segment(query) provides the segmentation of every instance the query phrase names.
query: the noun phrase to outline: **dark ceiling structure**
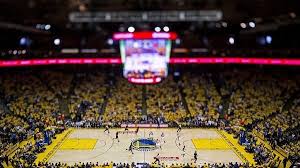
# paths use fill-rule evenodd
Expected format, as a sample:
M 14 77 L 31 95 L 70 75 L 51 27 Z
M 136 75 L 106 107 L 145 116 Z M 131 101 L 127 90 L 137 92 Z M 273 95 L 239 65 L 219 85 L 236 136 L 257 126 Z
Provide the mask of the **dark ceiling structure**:
M 169 26 L 170 31 L 178 32 L 181 44 L 177 47 L 216 49 L 233 48 L 257 48 L 261 49 L 268 48 L 296 49 L 300 48 L 300 19 L 299 15 L 300 7 L 300 1 L 296 0 L 254 0 L 250 1 L 238 0 L 147 0 L 37 0 L 0 0 L 0 33 L 1 37 L 0 42 L 0 49 L 16 48 L 20 47 L 19 44 L 21 38 L 30 39 L 30 47 L 26 45 L 27 49 L 36 50 L 45 50 L 56 49 L 53 45 L 53 40 L 59 37 L 62 41 L 62 47 L 95 48 L 102 48 L 111 47 L 107 43 L 113 32 L 120 31 L 127 31 L 128 26 L 134 26 L 136 31 L 149 30 L 154 31 L 155 27 Z M 180 12 L 199 11 L 218 11 L 222 13 L 221 17 L 216 20 L 211 19 L 202 19 L 190 21 L 176 21 L 170 22 L 165 19 L 159 22 L 155 21 L 151 22 L 147 21 L 148 17 L 144 17 L 145 21 L 131 19 L 121 20 L 117 22 L 108 21 L 104 22 L 93 20 L 86 22 L 76 22 L 69 18 L 74 13 L 94 16 L 100 12 L 104 13 L 115 12 L 140 12 L 142 17 L 143 13 L 152 11 L 158 13 L 177 11 L 180 20 Z M 229 45 L 228 38 L 234 38 L 235 45 Z M 271 36 L 272 45 L 263 45 L 270 40 Z M 115 15 L 109 15 L 110 18 Z M 185 14 L 183 18 L 188 17 Z M 204 15 L 203 18 L 209 18 Z

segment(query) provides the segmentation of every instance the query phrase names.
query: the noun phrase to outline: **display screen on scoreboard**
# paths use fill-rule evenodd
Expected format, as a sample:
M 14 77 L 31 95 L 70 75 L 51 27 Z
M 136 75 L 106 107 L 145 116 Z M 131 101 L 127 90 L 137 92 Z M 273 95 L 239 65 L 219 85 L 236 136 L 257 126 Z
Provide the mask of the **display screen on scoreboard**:
M 168 63 L 170 55 L 171 44 L 170 40 L 162 39 L 127 39 L 120 41 L 120 47 L 121 51 L 122 61 L 124 65 L 123 70 L 123 76 L 133 83 L 159 83 L 162 79 L 166 77 L 168 72 Z

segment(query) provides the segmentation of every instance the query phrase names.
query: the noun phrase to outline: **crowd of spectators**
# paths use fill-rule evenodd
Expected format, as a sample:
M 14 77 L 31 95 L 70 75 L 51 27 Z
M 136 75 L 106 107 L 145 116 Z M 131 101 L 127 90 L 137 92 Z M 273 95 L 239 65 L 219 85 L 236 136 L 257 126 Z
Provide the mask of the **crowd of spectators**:
M 237 72 L 239 73 L 227 74 L 225 73 L 223 78 L 228 79 L 223 81 L 226 83 L 223 90 L 225 93 L 229 92 L 230 99 L 229 104 L 228 111 L 226 115 L 229 119 L 230 125 L 234 125 L 245 126 L 251 124 L 257 120 L 261 120 L 273 113 L 281 111 L 282 106 L 283 108 L 285 97 L 285 93 L 288 94 L 287 90 L 288 86 L 293 86 L 291 85 L 286 85 L 279 83 L 280 80 L 270 75 L 260 74 L 256 74 L 244 72 Z
M 291 160 L 298 161 L 300 160 L 300 155 L 299 157 L 300 149 L 299 147 L 300 143 L 300 122 L 299 124 L 300 116 L 300 99 L 298 98 L 293 101 L 291 106 L 289 110 L 285 110 L 271 117 L 266 121 L 265 122 L 258 125 L 257 124 L 256 130 L 262 134 L 264 138 L 270 142 L 271 146 L 275 149 L 276 146 L 283 148 L 283 149 Z
M 131 84 L 127 81 L 121 77 L 116 77 L 116 80 L 114 80 L 115 84 L 111 86 L 110 90 L 110 94 L 108 100 L 105 112 L 103 115 L 103 122 L 107 122 L 112 123 L 119 125 L 123 122 L 123 123 L 126 122 L 135 123 L 141 120 L 142 118 L 142 87 L 138 85 Z
M 73 121 L 88 121 L 92 122 L 99 121 L 100 116 L 101 112 L 101 107 L 104 102 L 104 101 L 106 94 L 106 79 L 103 73 L 79 73 L 81 74 L 76 74 L 76 80 L 73 92 L 70 95 L 70 99 L 68 102 L 69 112 Z
M 5 98 L 6 105 L 10 111 L 5 111 L 1 112 L 0 117 L 0 133 L 1 139 L 0 143 L 1 149 L 1 153 L 4 154 L 6 150 L 11 148 L 15 145 L 22 141 L 34 136 L 39 133 L 43 133 L 47 127 L 52 125 L 57 122 L 55 117 L 58 113 L 58 101 L 56 97 L 43 85 L 39 79 L 34 76 L 24 72 L 19 74 L 11 74 L 3 75 L 1 79 L 1 84 L 2 94 L 1 96 Z
M 198 166 L 193 163 L 186 163 L 170 164 L 170 165 L 162 163 L 163 164 L 158 164 L 154 163 L 150 164 L 140 163 L 133 163 L 135 162 L 129 163 L 104 163 L 102 164 L 97 162 L 95 163 L 90 162 L 86 163 L 75 163 L 74 165 L 70 165 L 63 163 L 41 163 L 43 162 L 36 164 L 35 163 L 30 166 L 33 168 L 137 168 L 135 167 L 152 168 L 198 168 L 196 167 L 203 168 L 254 168 L 255 166 L 250 165 L 247 163 L 243 163 L 231 162 L 227 164 L 221 163 L 206 163 L 199 165 Z M 19 163 L 14 163 L 15 168 L 20 168 L 24 165 L 22 164 L 18 162 Z
M 261 133 L 274 147 L 279 146 L 286 151 L 290 159 L 299 160 L 300 147 L 299 99 L 295 99 L 289 109 L 282 109 L 286 103 L 297 90 L 299 85 L 299 78 L 284 79 L 277 76 L 267 74 L 251 73 L 246 71 L 236 72 L 223 72 L 218 74 L 208 73 L 185 73 L 178 82 L 171 77 L 166 78 L 163 82 L 157 85 L 150 85 L 144 86 L 131 84 L 121 77 L 117 76 L 112 80 L 108 80 L 106 74 L 101 72 L 75 73 L 68 73 L 44 71 L 35 76 L 31 71 L 18 72 L 20 73 L 1 74 L 1 93 L 9 112 L 0 108 L 0 152 L 4 153 L 15 145 L 31 137 L 41 136 L 32 143 L 18 149 L 11 162 L 16 165 L 25 163 L 30 165 L 36 154 L 42 151 L 44 147 L 44 142 L 38 143 L 50 126 L 58 127 L 64 123 L 75 126 L 71 123 L 83 122 L 87 126 L 95 126 L 99 127 L 104 123 L 112 123 L 117 126 L 123 123 L 139 123 L 143 122 L 160 123 L 187 123 L 187 126 L 218 127 L 222 123 L 227 127 L 244 126 L 247 131 L 251 131 L 250 125 L 254 126 L 255 130 Z M 246 146 L 248 151 L 254 153 L 256 162 L 260 164 L 278 164 L 271 161 L 279 159 L 268 149 L 264 145 L 256 143 L 255 138 L 249 137 Z M 43 167 L 54 167 L 58 165 L 44 164 Z M 65 106 L 67 111 L 61 111 Z M 91 165 L 84 167 L 94 167 Z M 224 167 L 222 164 L 217 166 Z
M 13 167 L 16 167 L 21 164 L 24 166 L 29 165 L 35 160 L 36 154 L 43 151 L 44 147 L 47 143 L 51 143 L 51 138 L 53 138 L 55 133 L 59 133 L 62 131 L 55 131 L 51 126 L 57 125 L 59 116 L 58 99 L 41 81 L 38 77 L 26 72 L 22 72 L 17 74 L 12 74 L 2 75 L 1 80 L 1 93 L 6 105 L 8 110 L 2 110 L 0 116 L 0 134 L 1 158 L 7 158 L 9 154 L 11 159 L 9 160 Z M 29 143 L 24 146 L 18 145 L 23 141 L 29 140 L 30 139 L 34 139 L 33 143 Z M 13 147 L 17 147 L 15 151 L 10 151 Z
M 158 119 L 160 123 L 161 122 L 173 122 L 175 121 L 180 122 L 184 121 L 187 116 L 188 118 L 188 114 L 186 110 L 183 105 L 182 98 L 182 97 L 179 91 L 178 84 L 171 78 L 173 77 L 168 77 L 161 83 L 157 85 L 151 85 L 147 86 L 147 97 L 146 95 L 147 101 L 147 115 L 151 118 Z
M 223 109 L 221 102 L 221 97 L 217 90 L 213 81 L 212 82 L 211 74 L 203 74 L 205 73 L 198 74 L 194 74 L 188 73 L 183 76 L 183 85 L 184 89 L 185 97 L 190 115 L 191 119 L 187 121 L 193 125 L 204 127 L 215 127 L 218 125 L 220 114 Z

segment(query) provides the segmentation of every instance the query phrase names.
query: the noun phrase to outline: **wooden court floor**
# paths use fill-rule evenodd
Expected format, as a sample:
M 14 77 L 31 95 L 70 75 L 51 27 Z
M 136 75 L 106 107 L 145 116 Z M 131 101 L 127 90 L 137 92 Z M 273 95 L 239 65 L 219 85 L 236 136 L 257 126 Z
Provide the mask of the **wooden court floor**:
M 121 129 L 111 129 L 109 134 L 103 131 L 105 129 L 74 129 L 68 136 L 55 151 L 53 151 L 53 155 L 49 158 L 49 162 L 55 163 L 60 162 L 71 164 L 82 162 L 97 162 L 101 163 L 113 161 L 117 163 L 122 162 L 128 163 L 135 162 L 135 163 L 142 162 L 150 163 L 154 161 L 154 157 L 159 154 L 160 161 L 166 164 L 179 163 L 189 163 L 194 162 L 193 160 L 194 152 L 197 151 L 198 157 L 196 164 L 209 163 L 245 162 L 245 160 L 235 151 L 233 146 L 224 139 L 216 129 L 184 129 L 179 133 L 177 133 L 177 129 L 168 128 L 154 129 L 140 129 L 138 134 L 131 133 L 123 133 L 124 129 L 120 128 Z M 154 150 L 148 151 L 143 151 L 133 150 L 133 155 L 128 149 L 130 144 L 133 140 L 146 137 L 151 137 L 159 142 L 161 146 Z M 114 138 L 117 131 L 119 131 L 119 142 Z M 216 148 L 215 146 L 219 141 L 220 143 Z M 135 129 L 129 129 L 129 131 L 135 131 Z M 69 141 L 73 144 L 65 144 Z M 164 138 L 160 137 L 163 132 Z M 154 133 L 152 136 L 150 132 Z M 183 151 L 184 146 L 185 146 L 185 150 Z

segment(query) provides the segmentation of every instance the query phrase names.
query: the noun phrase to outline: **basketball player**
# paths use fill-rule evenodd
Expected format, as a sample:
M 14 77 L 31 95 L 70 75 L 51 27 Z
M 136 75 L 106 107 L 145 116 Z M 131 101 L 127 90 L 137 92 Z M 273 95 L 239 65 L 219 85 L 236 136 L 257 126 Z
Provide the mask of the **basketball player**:
M 185 152 L 181 154 L 183 158 L 184 157 L 185 157 Z
M 177 133 L 177 138 L 178 142 L 180 139 L 180 135 L 181 134 Z
M 135 132 L 135 134 L 138 134 L 139 130 L 139 128 L 138 126 Z
M 161 134 L 161 141 L 165 143 L 166 143 L 164 139 L 165 136 L 163 132 Z
M 125 128 L 125 131 L 123 131 L 128 133 L 128 123 Z
M 104 133 L 105 132 L 107 131 L 109 135 L 110 131 L 109 133 L 109 128 L 107 124 L 105 127 Z
M 151 131 L 150 130 L 149 137 L 153 136 L 153 132 Z
M 157 139 L 156 142 L 157 142 L 156 145 L 159 146 L 160 149 L 162 150 L 161 142 Z
M 153 158 L 155 159 L 154 164 L 158 162 L 159 166 L 160 165 L 160 161 L 158 157 L 159 157 L 159 153 Z
M 117 139 L 119 141 L 117 142 L 121 142 L 119 140 L 119 132 L 117 130 L 115 138 L 112 139 Z
M 181 132 L 181 128 L 182 130 L 181 125 L 181 124 L 178 125 L 177 133 Z
M 194 163 L 196 163 L 197 159 L 197 152 L 195 150 L 194 155 Z
M 133 154 L 134 154 L 133 151 L 133 149 L 132 142 L 129 147 L 129 151 Z

